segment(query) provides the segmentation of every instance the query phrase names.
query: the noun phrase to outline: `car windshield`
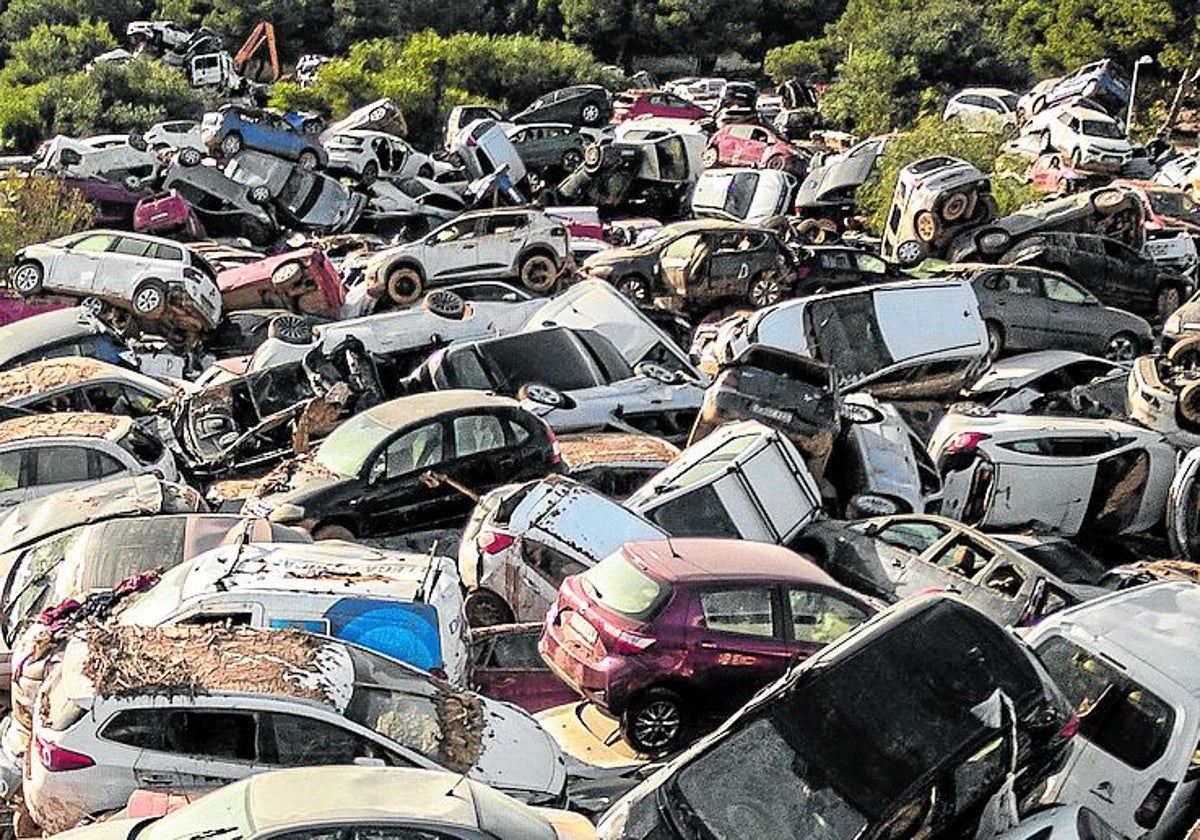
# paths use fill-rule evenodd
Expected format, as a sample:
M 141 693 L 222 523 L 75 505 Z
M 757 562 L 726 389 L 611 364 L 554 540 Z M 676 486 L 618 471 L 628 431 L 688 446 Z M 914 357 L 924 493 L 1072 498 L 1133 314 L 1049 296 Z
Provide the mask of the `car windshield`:
M 605 608 L 620 615 L 643 621 L 649 619 L 670 596 L 671 588 L 653 579 L 627 560 L 623 552 L 619 550 L 579 576 L 579 582 L 584 591 L 593 599 Z
M 805 311 L 806 329 L 815 340 L 815 354 L 818 360 L 834 366 L 839 383 L 851 383 L 893 364 L 895 360 L 887 345 L 879 325 L 872 295 L 855 294 L 813 301 Z
M 176 565 L 165 573 L 154 586 L 147 591 L 135 597 L 121 613 L 121 623 L 137 626 L 157 626 L 173 616 L 183 600 L 183 590 L 193 563 Z
M 568 330 L 559 328 L 518 334 L 475 345 L 481 363 L 491 371 L 490 379 L 497 382 L 498 389 L 502 394 L 514 395 L 524 385 L 533 383 L 545 385 L 563 392 L 577 391 L 606 384 L 600 371 L 580 341 Z M 555 364 L 547 365 L 546 359 L 553 359 Z
M 4 633 L 5 639 L 11 644 L 24 627 L 25 617 L 34 614 L 53 592 L 63 558 L 80 540 L 88 526 L 80 526 L 48 538 L 26 549 L 17 562 L 11 574 L 4 601 L 6 606 Z
M 304 219 L 320 199 L 323 188 L 323 182 L 302 167 L 296 166 L 291 171 L 278 197 L 279 202 L 295 217 L 299 219 Z
M 999 96 L 999 98 L 1009 110 L 1015 112 L 1018 106 L 1019 98 L 1016 94 L 1010 94 L 1004 94 Z
M 1087 136 L 1096 137 L 1107 139 L 1124 139 L 1124 134 L 1115 122 L 1100 120 L 1082 120 L 1082 133 Z
M 321 444 L 314 458 L 318 464 L 340 476 L 351 477 L 359 475 L 369 456 L 394 431 L 363 413 L 348 420 L 332 432 Z
M 247 781 L 231 784 L 207 794 L 186 807 L 175 811 L 151 823 L 136 833 L 139 840 L 234 840 L 250 836 L 253 832 L 251 819 L 247 811 Z

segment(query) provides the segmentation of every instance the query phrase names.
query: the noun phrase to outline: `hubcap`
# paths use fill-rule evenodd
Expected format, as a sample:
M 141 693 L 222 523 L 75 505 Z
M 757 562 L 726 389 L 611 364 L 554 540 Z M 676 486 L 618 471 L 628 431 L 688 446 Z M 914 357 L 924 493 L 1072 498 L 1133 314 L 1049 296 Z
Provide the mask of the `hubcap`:
M 1135 354 L 1133 343 L 1127 337 L 1115 337 L 1110 342 L 1107 357 L 1112 360 L 1119 361 L 1129 361 L 1133 359 Z
M 525 281 L 527 285 L 533 288 L 543 288 L 552 278 L 552 270 L 547 260 L 538 258 L 530 261 L 526 266 L 525 275 Z
M 914 262 L 919 260 L 921 252 L 919 246 L 915 243 L 911 242 L 907 242 L 900 245 L 898 249 L 897 254 L 901 261 L 905 263 Z
M 16 274 L 14 282 L 18 289 L 22 291 L 30 291 L 36 288 L 38 280 L 38 274 L 36 269 L 31 266 L 23 266 Z
M 161 296 L 157 290 L 153 288 L 147 288 L 138 293 L 135 304 L 139 311 L 145 313 L 152 312 L 158 309 L 161 303 Z
M 643 708 L 635 720 L 634 730 L 640 744 L 653 748 L 659 748 L 669 743 L 677 736 L 681 723 L 679 711 L 675 705 L 667 701 L 657 701 Z
M 96 315 L 100 314 L 104 306 L 102 301 L 96 297 L 87 297 L 81 301 L 80 306 L 83 308 Z
M 780 288 L 778 283 L 774 279 L 761 281 L 755 285 L 751 298 L 755 305 L 760 307 L 770 305 L 777 301 L 780 295 Z
M 920 218 L 918 222 L 918 231 L 921 237 L 926 240 L 932 239 L 936 232 L 935 223 L 931 215 L 925 215 Z
M 531 385 L 526 387 L 526 393 L 529 399 L 535 402 L 553 406 L 558 406 L 562 402 L 557 392 L 545 386 L 537 385 Z
M 599 107 L 593 104 L 589 104 L 584 107 L 583 112 L 583 118 L 589 122 L 598 119 L 599 115 Z
M 645 302 L 647 294 L 644 284 L 640 281 L 636 280 L 628 280 L 621 283 L 619 290 L 628 297 L 633 300 L 639 302 Z

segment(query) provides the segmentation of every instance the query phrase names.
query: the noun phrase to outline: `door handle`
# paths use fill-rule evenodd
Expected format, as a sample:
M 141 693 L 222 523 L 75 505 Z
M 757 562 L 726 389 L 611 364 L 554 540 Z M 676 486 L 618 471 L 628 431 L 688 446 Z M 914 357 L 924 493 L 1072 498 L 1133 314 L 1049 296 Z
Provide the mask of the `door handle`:
M 140 775 L 140 783 L 148 785 L 172 785 L 175 781 L 175 776 L 171 775 L 156 774 Z
M 463 245 L 462 246 L 462 250 L 470 250 L 475 248 L 476 246 L 473 244 L 465 244 Z

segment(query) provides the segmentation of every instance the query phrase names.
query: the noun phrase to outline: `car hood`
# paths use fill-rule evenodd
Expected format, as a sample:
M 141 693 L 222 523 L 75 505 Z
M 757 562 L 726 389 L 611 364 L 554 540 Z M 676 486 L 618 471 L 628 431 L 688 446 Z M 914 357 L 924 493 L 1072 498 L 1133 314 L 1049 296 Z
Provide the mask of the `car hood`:
M 561 749 L 547 731 L 527 712 L 513 705 L 482 697 L 484 719 L 483 750 L 469 774 L 472 778 L 509 793 L 528 792 L 535 801 L 557 797 L 563 790 L 566 782 L 566 765 Z
M 996 361 L 967 388 L 963 392 L 964 397 L 982 394 L 992 394 L 1023 387 L 1036 379 L 1057 368 L 1076 362 L 1094 358 L 1074 351 L 1050 350 L 1017 355 Z
M 243 506 L 243 513 L 248 515 L 269 516 L 271 512 L 285 504 L 304 505 L 305 501 L 314 495 L 349 479 L 326 470 L 314 461 L 306 458 L 286 462 L 273 470 L 257 484 Z
M 80 826 L 61 833 L 55 836 L 69 840 L 126 840 L 134 833 L 134 829 L 143 824 L 147 824 L 155 820 L 144 818 L 133 818 L 131 819 L 116 819 Z

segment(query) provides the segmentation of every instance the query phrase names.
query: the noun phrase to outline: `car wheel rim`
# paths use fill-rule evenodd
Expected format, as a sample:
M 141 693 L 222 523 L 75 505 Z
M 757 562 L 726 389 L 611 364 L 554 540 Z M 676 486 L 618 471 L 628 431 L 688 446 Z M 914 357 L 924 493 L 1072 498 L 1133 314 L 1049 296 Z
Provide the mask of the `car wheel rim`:
M 25 266 L 18 270 L 15 277 L 14 282 L 19 291 L 28 292 L 36 288 L 38 283 L 38 275 L 36 269 L 30 266 Z
M 102 301 L 96 297 L 87 297 L 82 300 L 80 304 L 81 308 L 85 309 L 95 315 L 99 315 L 103 311 L 104 305 Z
M 621 283 L 618 290 L 631 299 L 639 303 L 644 303 L 647 297 L 645 285 L 640 280 L 626 280 Z
M 595 105 L 591 104 L 584 107 L 582 114 L 583 119 L 587 122 L 595 122 L 599 117 L 599 108 Z
M 897 251 L 897 255 L 902 263 L 912 263 L 920 260 L 920 248 L 915 242 L 907 242 L 900 245 Z
M 554 406 L 560 405 L 562 401 L 557 392 L 545 386 L 537 385 L 531 385 L 526 387 L 526 395 L 530 400 L 547 405 Z
M 259 186 L 254 188 L 251 194 L 251 197 L 255 203 L 263 204 L 269 199 L 269 192 L 266 187 Z
M 769 279 L 758 282 L 752 291 L 751 299 L 755 306 L 762 307 L 770 305 L 776 302 L 780 295 L 780 288 L 778 282 L 772 279 Z
M 227 156 L 234 156 L 240 149 L 240 141 L 235 137 L 229 135 L 222 143 L 222 150 L 225 152 Z
M 640 744 L 652 748 L 660 748 L 670 743 L 677 737 L 681 724 L 681 718 L 678 708 L 670 701 L 658 701 L 648 705 L 639 712 L 634 723 L 634 732 Z
M 158 309 L 161 304 L 161 295 L 155 288 L 147 288 L 139 292 L 135 300 L 135 305 L 139 312 L 146 313 L 152 312 Z
M 917 228 L 918 234 L 923 240 L 928 241 L 933 239 L 936 234 L 936 223 L 931 214 L 921 215 L 917 220 Z
M 554 282 L 554 266 L 547 258 L 539 257 L 530 260 L 525 267 L 522 278 L 525 285 L 532 290 L 539 291 L 547 289 Z
M 1002 347 L 1002 343 L 998 332 L 992 328 L 988 328 L 988 346 L 989 356 L 994 359 L 1000 354 Z
M 1110 341 L 1106 358 L 1116 361 L 1130 361 L 1134 359 L 1135 355 L 1135 349 L 1132 341 L 1128 337 L 1119 336 L 1114 338 Z

